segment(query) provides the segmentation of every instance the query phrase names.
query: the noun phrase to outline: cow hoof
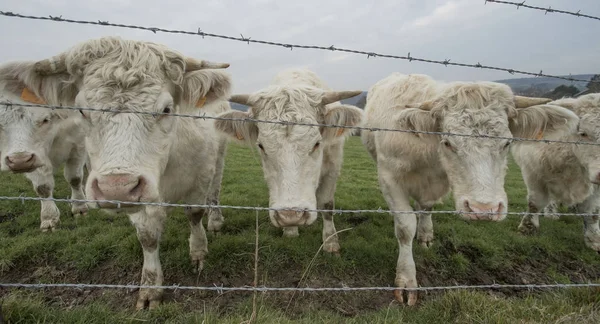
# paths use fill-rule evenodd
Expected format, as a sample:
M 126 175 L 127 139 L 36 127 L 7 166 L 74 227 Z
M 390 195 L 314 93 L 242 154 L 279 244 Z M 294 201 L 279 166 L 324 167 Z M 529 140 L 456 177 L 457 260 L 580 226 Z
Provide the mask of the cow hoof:
M 430 235 L 429 233 L 427 234 L 418 235 L 417 239 L 420 245 L 426 248 L 430 248 L 433 244 L 434 237 L 432 232 Z
M 394 295 L 396 299 L 400 304 L 404 304 L 404 301 L 406 300 L 406 304 L 409 306 L 413 306 L 417 303 L 418 295 L 418 291 L 414 290 L 408 291 L 401 289 L 404 288 L 417 288 L 417 283 L 416 278 L 410 279 L 405 279 L 405 276 L 401 276 L 396 278 L 395 282 L 398 289 L 394 290 Z M 404 298 L 404 293 L 406 293 L 407 297 L 406 299 Z
M 221 236 L 221 231 L 210 230 L 210 228 L 208 231 L 209 235 L 213 236 L 217 236 L 217 237 Z
M 539 228 L 537 227 L 532 223 L 521 223 L 518 228 L 518 230 L 521 234 L 526 235 L 532 235 L 538 232 Z
M 339 256 L 340 254 L 340 246 L 338 242 L 334 242 L 328 243 L 330 242 L 326 243 L 325 243 L 323 247 L 323 250 L 328 253 Z
M 196 274 L 198 274 L 202 272 L 204 263 L 204 255 L 203 255 L 194 254 L 190 255 L 192 267 L 193 267 L 193 272 Z
M 152 299 L 152 300 L 147 297 L 142 297 L 140 296 L 137 301 L 136 306 L 136 310 L 140 311 L 141 310 L 147 309 L 151 310 L 156 308 L 161 305 L 160 304 L 160 300 L 156 299 Z
M 418 299 L 418 295 L 417 291 L 409 291 L 405 294 L 407 294 L 406 303 L 408 306 L 412 306 L 416 305 Z M 405 290 L 399 289 L 395 289 L 394 292 L 395 299 L 401 304 L 404 304 L 404 294 Z
M 211 215 L 208 219 L 207 228 L 208 232 L 212 234 L 213 235 L 218 235 L 220 232 L 223 225 L 224 221 L 223 217 L 221 215 L 220 217 Z
M 42 232 L 54 232 L 58 226 L 59 222 L 59 220 L 43 220 L 42 222 L 41 220 L 40 228 Z
M 77 217 L 82 216 L 86 216 L 89 210 L 88 206 L 85 204 L 81 205 L 74 205 L 71 210 L 72 215 L 77 218 Z

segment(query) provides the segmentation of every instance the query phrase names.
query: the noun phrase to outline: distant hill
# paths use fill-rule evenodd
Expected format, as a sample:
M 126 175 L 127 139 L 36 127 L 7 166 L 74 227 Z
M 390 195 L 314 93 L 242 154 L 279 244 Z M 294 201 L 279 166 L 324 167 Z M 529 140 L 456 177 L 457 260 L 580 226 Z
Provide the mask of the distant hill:
M 503 83 L 509 86 L 512 90 L 518 94 L 531 88 L 534 88 L 543 93 L 549 92 L 561 85 L 568 86 L 574 86 L 581 91 L 586 89 L 587 82 L 573 82 L 566 80 L 544 77 L 532 77 L 530 78 L 521 78 L 497 80 L 495 82 Z M 579 75 L 574 75 L 570 76 L 575 79 L 587 80 L 589 81 L 595 74 L 581 74 Z M 570 77 L 568 76 L 569 75 L 560 77 Z
M 566 80 L 544 77 L 530 77 L 526 78 L 505 79 L 493 81 L 496 82 L 505 84 L 511 87 L 512 91 L 519 95 L 541 95 L 551 92 L 558 87 L 562 85 L 567 87 L 572 86 L 576 87 L 580 91 L 585 90 L 586 88 L 587 82 L 573 82 Z M 354 105 L 364 109 L 363 102 L 359 102 L 366 97 L 368 91 L 363 91 L 363 93 L 357 96 L 340 101 L 344 104 Z M 578 74 L 580 75 L 562 76 L 563 77 L 571 77 L 575 79 L 590 80 L 595 74 Z M 231 103 L 232 109 L 246 111 L 249 107 L 235 103 Z
M 235 110 L 243 111 L 247 111 L 248 110 L 248 106 L 239 104 L 237 103 L 230 102 L 231 108 Z

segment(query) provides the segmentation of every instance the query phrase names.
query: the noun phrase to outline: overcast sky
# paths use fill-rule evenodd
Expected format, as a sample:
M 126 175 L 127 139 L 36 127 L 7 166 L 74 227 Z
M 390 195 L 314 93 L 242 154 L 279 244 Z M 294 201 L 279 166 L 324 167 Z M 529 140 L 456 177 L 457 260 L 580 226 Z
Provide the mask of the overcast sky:
M 484 0 L 306 0 L 302 1 L 272 0 L 5 0 L 0 6 L 0 10 L 30 15 L 60 16 L 67 18 L 196 31 L 199 27 L 206 32 L 280 42 L 341 47 L 387 54 L 406 55 L 409 51 L 412 56 L 439 60 L 450 59 L 454 62 L 478 63 L 549 74 L 599 73 L 600 43 L 598 36 L 600 21 L 556 13 L 545 14 L 541 11 L 494 3 L 484 4 Z M 289 49 L 259 44 L 248 44 L 236 41 L 195 36 L 158 33 L 122 28 L 33 20 L 0 16 L 1 43 L 0 61 L 45 58 L 87 39 L 113 35 L 129 39 L 146 40 L 165 44 L 187 55 L 198 58 L 231 63 L 229 70 L 233 77 L 235 93 L 255 91 L 268 84 L 277 72 L 290 67 L 308 67 L 317 73 L 334 89 L 367 89 L 374 83 L 393 72 L 428 74 L 442 80 L 493 80 L 522 77 L 502 72 L 381 58 L 368 58 L 364 55 L 308 49 Z M 600 0 L 527 0 L 526 4 L 562 9 L 600 16 Z

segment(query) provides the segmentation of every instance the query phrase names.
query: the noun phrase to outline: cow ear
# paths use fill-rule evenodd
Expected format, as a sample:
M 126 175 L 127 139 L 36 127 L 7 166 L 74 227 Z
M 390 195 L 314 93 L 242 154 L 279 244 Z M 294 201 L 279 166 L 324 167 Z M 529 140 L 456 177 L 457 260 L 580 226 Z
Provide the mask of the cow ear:
M 403 108 L 394 119 L 396 128 L 400 130 L 404 130 L 408 132 L 412 132 L 415 137 L 427 140 L 438 140 L 438 135 L 432 134 L 425 134 L 420 132 L 440 132 L 440 120 L 435 112 L 434 112 L 420 108 Z
M 255 122 L 240 120 L 250 118 L 248 112 L 236 111 L 231 111 L 217 115 L 219 119 L 215 120 L 215 128 L 220 132 L 237 141 L 247 144 L 252 144 L 256 142 L 258 135 L 258 128 Z
M 34 62 L 11 62 L 0 65 L 0 83 L 1 91 L 9 95 L 10 99 L 27 103 L 45 105 L 45 104 L 56 105 L 73 105 L 77 91 L 76 87 L 73 83 L 65 82 L 69 80 L 69 75 L 65 73 L 45 76 L 38 74 L 34 68 Z
M 209 69 L 187 73 L 184 78 L 183 85 L 183 101 L 182 105 L 187 112 L 201 110 L 206 106 L 211 104 L 216 101 L 225 100 L 229 97 L 232 85 L 230 75 L 222 70 Z
M 353 106 L 340 104 L 327 109 L 324 118 L 324 123 L 328 125 L 339 125 L 349 127 L 353 127 L 360 126 L 363 121 L 363 110 Z M 324 127 L 321 132 L 322 134 L 323 140 L 328 141 L 339 139 L 352 134 L 354 129 L 349 128 Z
M 579 121 L 579 117 L 573 112 L 568 109 L 555 105 L 539 105 L 516 110 L 516 116 L 509 119 L 509 127 L 513 136 L 518 138 L 537 139 L 548 138 L 553 136 L 576 132 Z

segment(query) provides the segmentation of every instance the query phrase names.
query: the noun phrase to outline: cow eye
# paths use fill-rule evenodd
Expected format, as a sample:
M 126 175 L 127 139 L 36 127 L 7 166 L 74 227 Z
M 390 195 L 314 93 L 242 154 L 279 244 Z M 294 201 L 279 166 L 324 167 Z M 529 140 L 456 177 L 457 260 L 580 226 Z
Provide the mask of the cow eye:
M 588 137 L 587 133 L 583 132 L 579 132 L 579 136 L 584 137 L 584 138 Z
M 314 146 L 312 150 L 312 152 L 316 151 L 320 146 L 320 142 L 317 142 Z
M 49 118 L 45 118 L 42 122 L 42 124 L 45 124 L 49 122 Z
M 171 112 L 171 108 L 170 107 L 166 107 L 163 109 L 163 113 L 165 114 L 169 114 Z
M 261 150 L 262 151 L 264 152 L 264 148 L 262 144 L 259 143 L 258 146 Z
M 448 140 L 444 139 L 443 141 L 442 139 L 442 143 L 446 148 L 451 149 L 452 149 L 452 145 L 451 144 Z
M 507 141 L 503 147 L 505 149 L 509 147 L 511 143 L 511 141 Z

